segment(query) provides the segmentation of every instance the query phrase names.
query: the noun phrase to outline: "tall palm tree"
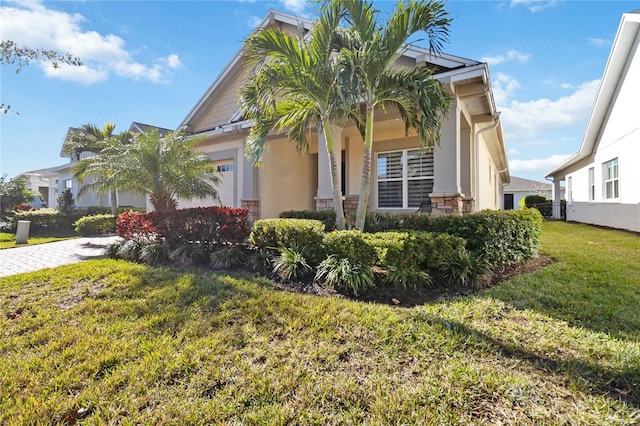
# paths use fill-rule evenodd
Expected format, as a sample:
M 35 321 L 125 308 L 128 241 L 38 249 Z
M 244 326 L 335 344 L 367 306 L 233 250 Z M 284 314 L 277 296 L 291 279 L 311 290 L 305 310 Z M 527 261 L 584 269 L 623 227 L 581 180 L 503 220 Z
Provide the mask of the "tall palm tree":
M 332 129 L 335 124 L 350 117 L 356 118 L 354 91 L 346 91 L 341 81 L 341 74 L 336 60 L 335 37 L 341 16 L 337 7 L 326 7 L 307 35 L 300 37 L 285 32 L 277 28 L 261 29 L 247 40 L 245 53 L 250 69 L 256 69 L 255 73 L 240 90 L 240 105 L 245 116 L 256 121 L 247 139 L 246 155 L 256 163 L 260 162 L 267 140 L 268 133 L 273 130 L 287 131 L 288 135 L 296 144 L 298 151 L 308 151 L 308 136 L 310 128 L 315 125 L 324 136 L 329 160 L 333 205 L 336 216 L 337 229 L 345 229 L 345 220 L 342 202 L 341 175 L 336 158 L 336 151 L 341 149 L 340 141 L 334 141 Z
M 405 126 L 405 132 L 417 131 L 422 147 L 432 146 L 439 141 L 441 119 L 449 110 L 449 99 L 439 82 L 433 78 L 430 70 L 424 66 L 400 70 L 395 63 L 406 47 L 407 40 L 416 33 L 423 32 L 427 35 L 430 50 L 435 54 L 439 53 L 448 35 L 450 19 L 441 1 L 402 0 L 398 2 L 385 26 L 380 25 L 372 2 L 361 0 L 333 0 L 333 4 L 343 10 L 348 24 L 345 34 L 351 48 L 341 50 L 340 60 L 345 74 L 351 80 L 350 87 L 355 87 L 365 110 L 364 158 L 358 208 L 355 227 L 363 231 L 369 201 L 372 157 L 374 113 L 377 107 L 385 108 L 391 105 L 398 110 Z
M 98 194 L 110 192 L 112 214 L 117 215 L 118 204 L 117 197 L 117 184 L 112 178 L 112 172 L 107 166 L 97 170 L 90 165 L 95 161 L 100 161 L 94 157 L 107 147 L 113 144 L 124 144 L 129 142 L 131 135 L 126 131 L 114 135 L 115 124 L 109 122 L 104 125 L 103 129 L 98 128 L 95 124 L 85 124 L 68 135 L 63 144 L 63 151 L 78 159 L 72 168 L 73 177 L 82 185 L 86 178 L 91 178 L 90 182 L 83 186 L 78 193 L 78 198 L 92 191 Z M 81 159 L 81 153 L 90 152 L 93 156 Z M 94 173 L 87 173 L 90 169 Z
M 94 159 L 87 171 L 92 172 L 108 169 L 112 171 L 109 179 L 120 188 L 149 196 L 151 204 L 158 213 L 164 214 L 175 209 L 177 205 L 177 198 L 191 199 L 196 198 L 203 199 L 209 197 L 218 199 L 218 193 L 214 186 L 221 182 L 219 175 L 205 154 L 200 153 L 194 148 L 199 141 L 197 138 L 189 138 L 182 132 L 170 132 L 163 138 L 156 128 L 146 132 L 135 135 L 129 144 L 112 144 L 104 148 Z

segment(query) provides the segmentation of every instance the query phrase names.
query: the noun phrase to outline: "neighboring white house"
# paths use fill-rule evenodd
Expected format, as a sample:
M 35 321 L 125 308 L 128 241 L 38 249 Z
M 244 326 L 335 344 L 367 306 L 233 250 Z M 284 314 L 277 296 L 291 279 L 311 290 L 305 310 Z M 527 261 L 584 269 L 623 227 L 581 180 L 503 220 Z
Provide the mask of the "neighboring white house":
M 547 177 L 554 178 L 554 201 L 560 199 L 560 182 L 565 181 L 567 205 L 567 220 L 575 221 L 630 230 L 640 232 L 640 129 L 640 10 L 623 15 L 604 73 L 579 151 L 563 163 L 548 173 Z
M 520 209 L 520 201 L 529 195 L 539 195 L 544 196 L 549 199 L 552 199 L 553 194 L 552 193 L 553 186 L 549 183 L 542 182 L 511 176 L 511 182 L 503 188 L 504 200 L 504 205 L 503 207 L 505 210 Z M 564 187 L 561 190 L 561 198 L 564 197 Z
M 57 193 L 57 187 L 56 176 L 58 169 L 65 167 L 63 166 L 54 167 L 24 172 L 17 176 L 25 179 L 30 190 L 39 193 L 42 199 L 47 205 L 49 207 L 56 207 Z
M 496 108 L 487 64 L 444 53 L 434 55 L 427 49 L 408 45 L 396 63 L 402 67 L 426 66 L 434 69 L 434 75 L 444 86 L 452 98 L 450 113 L 442 122 L 440 145 L 430 152 L 421 151 L 418 136 L 407 136 L 397 111 L 392 108 L 377 111 L 374 134 L 370 210 L 415 212 L 427 203 L 436 211 L 445 213 L 502 208 L 502 186 L 510 180 L 500 116 Z M 332 192 L 324 136 L 313 131 L 310 136 L 308 153 L 298 153 L 294 144 L 283 133 L 270 136 L 261 167 L 254 167 L 244 156 L 245 140 L 252 123 L 244 119 L 239 111 L 238 89 L 245 83 L 249 70 L 241 48 L 188 114 L 179 126 L 202 138 L 199 149 L 207 154 L 224 177 L 219 191 L 224 205 L 249 208 L 251 219 L 274 217 L 284 210 L 311 210 L 332 208 Z M 362 170 L 364 146 L 360 134 L 354 124 L 348 122 L 335 127 L 334 138 L 342 147 L 337 160 L 341 165 L 345 211 L 353 213 L 358 200 Z M 275 26 L 303 37 L 313 23 L 307 19 L 271 10 L 259 26 Z M 190 203 L 181 202 L 179 206 L 216 204 L 212 199 Z

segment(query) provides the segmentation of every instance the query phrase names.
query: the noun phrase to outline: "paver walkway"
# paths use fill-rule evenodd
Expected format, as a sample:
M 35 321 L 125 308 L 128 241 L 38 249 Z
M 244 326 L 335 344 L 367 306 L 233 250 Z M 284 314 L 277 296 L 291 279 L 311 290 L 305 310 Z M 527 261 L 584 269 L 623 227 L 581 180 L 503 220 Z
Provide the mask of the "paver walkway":
M 69 264 L 104 257 L 104 250 L 110 244 L 118 240 L 118 236 L 101 236 L 97 237 L 88 237 L 55 242 L 0 250 L 0 277 L 6 276 Z

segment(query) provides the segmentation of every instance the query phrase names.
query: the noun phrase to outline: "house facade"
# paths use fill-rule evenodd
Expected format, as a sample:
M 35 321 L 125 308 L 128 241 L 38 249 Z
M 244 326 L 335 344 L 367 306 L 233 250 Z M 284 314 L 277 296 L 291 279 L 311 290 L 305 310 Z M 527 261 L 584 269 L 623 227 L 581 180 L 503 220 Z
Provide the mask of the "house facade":
M 567 206 L 567 220 L 575 221 L 630 230 L 640 233 L 640 167 L 636 164 L 640 158 L 640 115 L 638 111 L 638 99 L 640 95 L 640 10 L 623 15 L 604 73 L 579 151 L 546 175 L 554 180 L 554 201 L 559 199 L 560 182 L 565 182 Z
M 426 49 L 409 45 L 397 62 L 400 67 L 430 66 L 435 70 L 434 75 L 445 87 L 452 99 L 450 112 L 442 122 L 441 143 L 429 152 L 421 152 L 418 135 L 405 136 L 404 125 L 397 112 L 391 109 L 377 111 L 374 132 L 370 211 L 414 212 L 426 204 L 435 213 L 465 212 L 502 208 L 502 185 L 510 181 L 500 117 L 495 106 L 487 64 L 447 54 L 433 55 Z M 244 157 L 245 141 L 252 124 L 242 118 L 238 104 L 238 91 L 247 78 L 248 72 L 241 49 L 190 111 L 180 125 L 200 140 L 199 149 L 207 154 L 222 175 L 223 182 L 219 188 L 222 205 L 249 208 L 251 219 L 275 217 L 284 210 L 311 210 L 332 208 L 332 193 L 324 135 L 312 131 L 309 152 L 298 153 L 294 143 L 284 134 L 270 134 L 261 167 L 256 167 Z M 334 140 L 341 144 L 338 161 L 341 165 L 345 211 L 349 214 L 357 205 L 363 163 L 364 145 L 361 135 L 353 123 L 347 122 L 334 127 Z M 259 26 L 264 27 L 273 25 L 302 37 L 311 27 L 312 21 L 272 10 Z M 180 207 L 215 204 L 212 199 L 194 202 L 179 201 Z

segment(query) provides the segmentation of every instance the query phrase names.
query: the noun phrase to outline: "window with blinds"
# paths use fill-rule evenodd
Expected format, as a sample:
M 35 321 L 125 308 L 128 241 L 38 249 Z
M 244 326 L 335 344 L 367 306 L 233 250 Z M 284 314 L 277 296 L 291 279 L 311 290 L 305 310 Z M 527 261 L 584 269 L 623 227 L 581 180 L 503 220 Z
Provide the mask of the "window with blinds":
M 422 152 L 418 149 L 378 153 L 377 158 L 377 172 L 378 208 L 419 208 L 423 202 L 429 202 L 429 195 L 433 189 L 433 178 L 434 168 L 432 151 Z

